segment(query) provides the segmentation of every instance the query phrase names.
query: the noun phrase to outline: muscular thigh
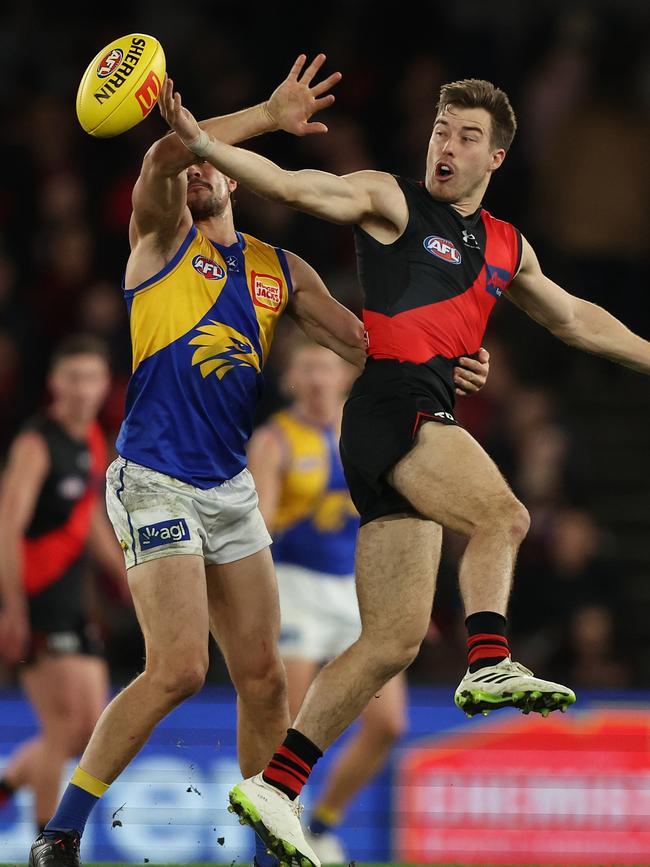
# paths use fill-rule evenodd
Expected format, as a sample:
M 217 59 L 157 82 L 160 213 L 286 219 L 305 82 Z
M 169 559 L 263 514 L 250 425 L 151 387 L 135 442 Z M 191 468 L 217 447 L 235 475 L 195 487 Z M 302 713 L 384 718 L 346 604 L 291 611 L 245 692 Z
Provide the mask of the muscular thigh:
M 206 567 L 210 629 L 222 652 L 233 678 L 237 667 L 263 665 L 269 654 L 276 654 L 280 625 L 280 618 L 277 585 L 269 547 L 251 555 L 227 564 L 210 565 Z
M 202 557 L 194 555 L 172 555 L 149 561 L 130 568 L 127 574 L 136 612 L 144 637 L 148 664 L 154 657 L 159 661 L 178 658 L 191 653 L 193 660 L 202 655 L 207 660 L 209 625 L 205 568 Z
M 363 633 L 380 641 L 389 640 L 397 633 L 412 641 L 421 641 L 427 630 L 430 618 L 440 554 L 442 532 L 440 526 L 432 521 L 408 516 L 396 516 L 372 521 L 360 528 L 357 546 L 356 567 L 357 594 L 362 623 Z
M 468 534 L 485 518 L 486 510 L 499 506 L 500 502 L 514 497 L 496 465 L 475 439 L 463 428 L 430 422 L 421 426 L 414 448 L 395 465 L 388 475 L 389 483 L 422 514 L 444 526 L 461 533 Z

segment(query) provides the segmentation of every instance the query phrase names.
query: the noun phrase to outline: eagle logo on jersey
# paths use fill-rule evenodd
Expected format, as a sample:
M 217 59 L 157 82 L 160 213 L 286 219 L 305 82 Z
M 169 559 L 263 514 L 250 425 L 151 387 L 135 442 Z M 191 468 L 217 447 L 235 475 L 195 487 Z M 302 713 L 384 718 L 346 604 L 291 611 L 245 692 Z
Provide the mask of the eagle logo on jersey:
M 192 359 L 192 365 L 199 364 L 201 373 L 204 378 L 214 371 L 220 381 L 226 373 L 236 367 L 252 367 L 257 373 L 261 373 L 261 366 L 260 359 L 250 340 L 232 327 L 216 321 L 210 320 L 210 324 L 198 327 L 199 334 L 189 341 L 190 345 L 195 345 L 199 347 L 194 353 Z

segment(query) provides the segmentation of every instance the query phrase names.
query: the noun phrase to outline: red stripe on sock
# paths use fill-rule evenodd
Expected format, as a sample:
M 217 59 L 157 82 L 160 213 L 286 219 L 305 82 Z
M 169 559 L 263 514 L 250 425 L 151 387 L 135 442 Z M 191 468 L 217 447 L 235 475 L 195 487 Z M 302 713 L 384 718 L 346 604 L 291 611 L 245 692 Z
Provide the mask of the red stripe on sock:
M 310 765 L 293 752 L 283 745 L 276 751 L 276 755 L 285 757 L 300 766 L 304 771 L 307 776 L 310 774 L 312 769 Z
M 484 642 L 489 641 L 493 643 L 496 641 L 503 641 L 507 646 L 507 637 L 496 634 L 477 634 L 475 635 L 469 636 L 467 640 L 470 647 L 479 642 Z
M 469 665 L 479 659 L 493 657 L 505 658 L 509 655 L 508 648 L 501 645 L 479 645 L 469 651 L 468 657 Z
M 291 791 L 299 795 L 303 787 L 304 783 L 298 782 L 293 775 L 285 771 L 269 765 L 264 771 L 263 775 L 268 781 L 281 784 Z
M 300 772 L 280 762 L 278 762 L 272 759 L 268 766 L 268 767 L 272 767 L 279 771 L 291 774 L 295 778 L 297 782 L 303 785 L 306 783 L 307 775 L 304 775 Z

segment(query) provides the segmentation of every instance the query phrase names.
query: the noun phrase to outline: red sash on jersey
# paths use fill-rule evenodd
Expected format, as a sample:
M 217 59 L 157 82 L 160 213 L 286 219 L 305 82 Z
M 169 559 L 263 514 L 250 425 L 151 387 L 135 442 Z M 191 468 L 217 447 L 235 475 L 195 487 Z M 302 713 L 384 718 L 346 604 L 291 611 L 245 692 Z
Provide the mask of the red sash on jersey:
M 65 524 L 35 539 L 24 538 L 22 543 L 23 565 L 23 583 L 28 595 L 37 594 L 58 580 L 69 566 L 73 564 L 83 552 L 88 539 L 92 517 L 96 506 L 103 476 L 106 470 L 107 462 L 105 441 L 99 425 L 95 422 L 88 433 L 88 445 L 91 455 L 91 465 L 86 491 L 73 508 Z

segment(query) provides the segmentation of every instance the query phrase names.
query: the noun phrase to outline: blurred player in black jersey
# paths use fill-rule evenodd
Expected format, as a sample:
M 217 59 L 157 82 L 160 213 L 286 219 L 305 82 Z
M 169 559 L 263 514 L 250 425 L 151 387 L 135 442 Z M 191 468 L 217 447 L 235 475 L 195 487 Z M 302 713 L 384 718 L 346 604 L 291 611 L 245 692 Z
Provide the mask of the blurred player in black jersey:
M 97 417 L 110 385 L 108 348 L 94 336 L 72 335 L 63 341 L 53 356 L 47 382 L 52 399 L 49 409 L 28 421 L 11 445 L 0 490 L 0 659 L 14 669 L 38 719 L 41 730 L 12 755 L 0 778 L 0 807 L 17 789 L 27 786 L 33 791 L 35 823 L 43 827 L 56 806 L 64 763 L 83 750 L 107 699 L 108 679 L 99 636 L 87 617 L 84 590 L 88 549 L 108 576 L 116 580 L 121 592 L 128 595 L 123 557 L 107 517 L 103 500 L 106 448 Z

